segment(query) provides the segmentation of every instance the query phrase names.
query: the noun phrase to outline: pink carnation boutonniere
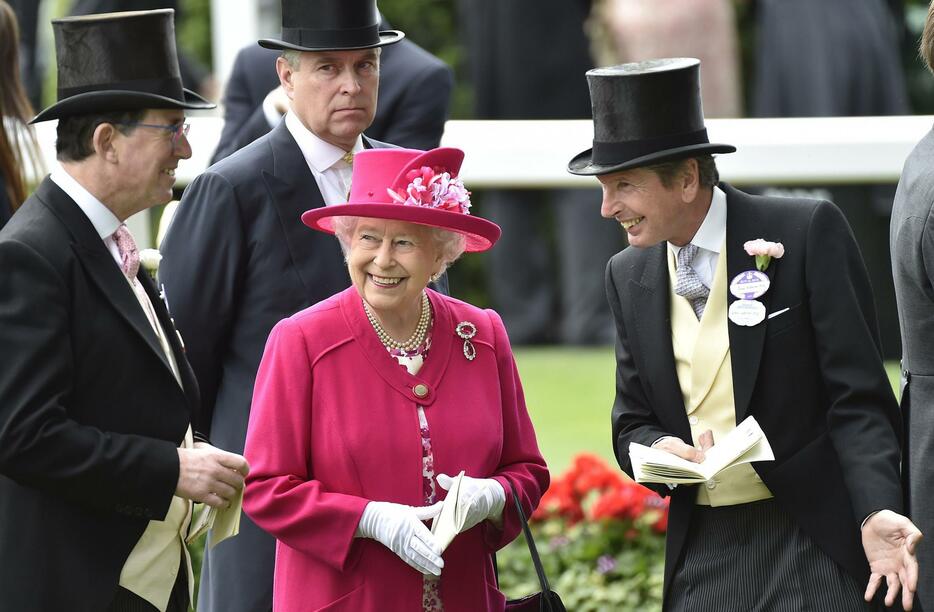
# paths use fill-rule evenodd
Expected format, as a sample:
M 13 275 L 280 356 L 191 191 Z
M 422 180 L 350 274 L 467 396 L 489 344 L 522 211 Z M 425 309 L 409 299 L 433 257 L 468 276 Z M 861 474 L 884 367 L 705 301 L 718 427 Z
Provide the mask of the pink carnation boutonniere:
M 464 186 L 460 178 L 453 177 L 440 167 L 420 167 L 407 172 L 405 179 L 410 182 L 406 187 L 394 190 L 390 188 L 386 190 L 391 198 L 400 204 L 433 208 L 454 212 L 469 214 L 470 202 L 470 193 Z
M 759 271 L 765 271 L 770 264 L 772 258 L 779 259 L 784 255 L 784 247 L 782 243 L 778 242 L 771 242 L 760 238 L 745 242 L 744 247 L 745 251 L 751 256 L 755 256 L 756 266 Z

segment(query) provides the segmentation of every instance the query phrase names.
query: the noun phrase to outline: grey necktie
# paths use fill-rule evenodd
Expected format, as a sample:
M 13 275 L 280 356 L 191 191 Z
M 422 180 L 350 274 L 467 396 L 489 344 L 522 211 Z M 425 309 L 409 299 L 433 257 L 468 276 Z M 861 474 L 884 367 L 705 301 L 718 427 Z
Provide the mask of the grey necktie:
M 690 243 L 680 249 L 677 256 L 677 273 L 675 290 L 676 294 L 686 298 L 690 303 L 698 319 L 701 319 L 706 305 L 706 301 L 709 294 L 709 288 L 704 285 L 696 272 L 691 265 L 699 249 L 696 245 Z

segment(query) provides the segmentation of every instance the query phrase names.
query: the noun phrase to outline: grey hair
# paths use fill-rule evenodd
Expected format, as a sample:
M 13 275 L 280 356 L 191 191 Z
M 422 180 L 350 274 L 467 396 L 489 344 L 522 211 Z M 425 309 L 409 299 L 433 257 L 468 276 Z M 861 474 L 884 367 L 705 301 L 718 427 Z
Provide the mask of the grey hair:
M 288 64 L 291 70 L 297 72 L 301 70 L 301 56 L 303 52 L 295 49 L 283 49 L 280 55 Z M 378 61 L 381 56 L 382 48 L 378 47 L 374 49 Z
M 301 57 L 301 52 L 294 49 L 283 49 L 280 56 L 287 62 L 291 70 L 296 72 L 300 71 Z
M 929 71 L 934 72 L 934 1 L 932 1 L 929 6 L 919 46 L 919 52 Z
M 466 237 L 460 233 L 430 226 L 421 226 L 428 230 L 428 234 L 439 254 L 441 259 L 441 268 L 438 274 L 441 274 L 463 254 L 466 248 Z M 360 217 L 350 216 L 336 216 L 331 218 L 331 222 L 346 261 L 349 252 L 352 236 Z

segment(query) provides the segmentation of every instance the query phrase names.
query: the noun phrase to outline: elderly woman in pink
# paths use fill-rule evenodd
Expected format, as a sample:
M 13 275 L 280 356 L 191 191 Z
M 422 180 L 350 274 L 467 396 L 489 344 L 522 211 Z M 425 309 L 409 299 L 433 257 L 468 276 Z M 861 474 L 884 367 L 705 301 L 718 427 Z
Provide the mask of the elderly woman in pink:
M 528 415 L 506 332 L 498 315 L 432 291 L 426 286 L 462 253 L 488 250 L 500 236 L 499 226 L 469 214 L 469 195 L 458 177 L 463 151 L 442 147 L 428 152 L 402 149 L 370 149 L 355 155 L 349 203 L 309 210 L 301 218 L 310 228 L 336 234 L 344 251 L 353 287 L 280 322 L 271 332 L 256 381 L 245 452 L 251 466 L 243 506 L 256 523 L 278 539 L 273 603 L 276 611 L 369 610 L 471 612 L 505 609 L 505 598 L 496 587 L 491 554 L 515 538 L 521 528 L 511 501 L 514 489 L 527 514 L 535 508 L 550 479 Z M 454 476 L 464 471 L 458 498 L 467 519 L 446 550 L 423 521 L 436 516 Z

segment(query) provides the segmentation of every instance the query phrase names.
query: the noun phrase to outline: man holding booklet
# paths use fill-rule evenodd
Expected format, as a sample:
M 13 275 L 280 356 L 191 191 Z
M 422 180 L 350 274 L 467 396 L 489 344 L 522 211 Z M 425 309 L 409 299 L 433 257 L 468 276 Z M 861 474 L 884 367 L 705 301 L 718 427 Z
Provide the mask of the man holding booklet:
M 902 513 L 899 467 L 901 421 L 882 363 L 872 294 L 859 251 L 842 213 L 827 201 L 753 197 L 720 182 L 712 154 L 734 152 L 734 146 L 709 143 L 701 110 L 698 60 L 681 58 L 620 65 L 588 71 L 594 118 L 594 146 L 569 162 L 571 173 L 596 176 L 603 186 L 602 216 L 619 221 L 633 246 L 611 258 L 606 275 L 607 294 L 617 327 L 617 393 L 612 415 L 615 452 L 622 469 L 644 483 L 671 499 L 665 573 L 665 610 L 873 610 L 899 604 L 911 610 L 917 583 L 916 549 L 922 534 Z

